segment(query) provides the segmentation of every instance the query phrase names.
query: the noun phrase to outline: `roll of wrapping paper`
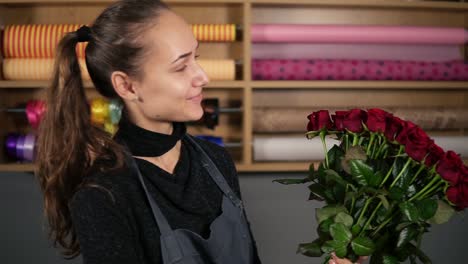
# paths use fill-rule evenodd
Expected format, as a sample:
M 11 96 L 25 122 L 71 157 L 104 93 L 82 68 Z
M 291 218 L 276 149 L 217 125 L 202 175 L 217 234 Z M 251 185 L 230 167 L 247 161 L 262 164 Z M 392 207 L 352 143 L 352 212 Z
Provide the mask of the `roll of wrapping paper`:
M 321 107 L 299 108 L 292 107 L 288 108 L 280 107 L 257 107 L 253 109 L 253 131 L 259 133 L 272 133 L 305 132 L 308 121 L 307 116 L 312 112 L 327 108 L 332 115 L 337 110 L 341 110 L 352 109 L 353 107 L 335 109 L 332 107 Z M 387 107 L 382 109 L 402 119 L 411 121 L 426 130 L 439 130 L 462 129 L 468 128 L 468 109 L 464 108 L 419 108 L 397 107 Z
M 258 24 L 252 26 L 251 30 L 252 42 L 274 42 L 297 43 L 367 43 L 390 44 L 465 44 L 468 40 L 468 32 L 463 28 L 424 27 L 404 26 L 378 26 L 356 25 L 296 25 L 288 24 Z
M 395 44 L 391 45 L 381 44 L 330 44 L 300 43 L 296 44 L 286 43 L 258 43 L 252 45 L 252 58 L 257 59 L 345 59 L 349 60 L 353 59 L 358 60 L 395 60 L 437 62 L 442 62 L 454 60 L 463 60 L 463 56 L 459 46 L 455 45 L 411 45 Z
M 197 40 L 203 42 L 233 42 L 237 40 L 238 36 L 238 29 L 235 24 L 193 24 L 191 26 L 194 34 Z
M 54 59 L 3 59 L 3 75 L 4 79 L 9 80 L 50 80 L 52 76 L 54 64 Z M 90 80 L 89 76 L 84 59 L 79 59 L 82 75 L 83 80 Z
M 324 160 L 324 149 L 321 141 L 319 137 L 309 140 L 304 136 L 278 136 L 272 137 L 254 136 L 253 143 L 253 156 L 255 161 L 303 161 Z M 339 141 L 330 138 L 326 138 L 326 143 L 328 151 L 335 144 L 339 144 Z
M 252 65 L 252 78 L 255 80 L 445 80 L 468 80 L 468 62 L 460 61 L 453 61 L 441 63 L 435 62 L 395 61 L 363 60 L 284 60 L 271 59 L 269 60 L 253 60 Z
M 199 65 L 201 66 L 208 76 L 212 81 L 221 80 L 225 81 L 230 80 L 236 80 L 236 65 L 234 60 L 198 60 Z
M 311 161 L 318 160 L 320 161 L 324 159 L 324 152 L 321 140 L 320 140 L 319 136 L 309 140 L 304 137 L 306 136 L 276 136 L 272 137 L 256 136 L 255 135 L 253 143 L 254 161 Z M 452 137 L 432 137 L 437 145 L 438 145 L 447 151 L 452 150 L 464 157 L 468 157 L 468 137 L 464 136 L 456 136 Z M 326 138 L 326 144 L 328 151 L 335 144 L 339 143 L 338 141 L 331 138 Z
M 55 50 L 59 42 L 64 35 L 69 32 L 76 31 L 82 25 L 76 24 L 60 24 L 54 25 L 48 24 L 50 25 L 7 25 L 4 30 L 3 47 L 3 54 L 5 58 L 53 58 L 55 54 Z M 84 58 L 86 43 L 78 43 L 76 50 L 79 57 Z

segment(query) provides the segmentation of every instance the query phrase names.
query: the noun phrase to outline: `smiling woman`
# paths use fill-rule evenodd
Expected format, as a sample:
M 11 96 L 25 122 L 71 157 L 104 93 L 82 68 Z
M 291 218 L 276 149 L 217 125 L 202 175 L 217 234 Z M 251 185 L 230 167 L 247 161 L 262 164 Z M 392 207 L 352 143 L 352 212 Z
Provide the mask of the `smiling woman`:
M 184 122 L 196 121 L 204 114 L 201 106 L 203 88 L 210 81 L 196 60 L 198 44 L 189 25 L 163 3 L 155 0 L 123 0 L 115 3 L 103 11 L 90 27 L 85 26 L 66 35 L 59 44 L 53 81 L 48 93 L 48 110 L 40 129 L 36 171 L 43 191 L 46 215 L 49 221 L 51 240 L 63 248 L 65 256 L 72 258 L 81 253 L 85 263 L 236 263 L 260 263 L 256 247 L 242 203 L 237 174 L 232 160 L 225 149 L 187 134 Z M 75 49 L 79 42 L 88 42 L 85 58 L 90 77 L 97 90 L 102 96 L 123 101 L 124 108 L 118 131 L 113 138 L 92 124 L 81 77 Z

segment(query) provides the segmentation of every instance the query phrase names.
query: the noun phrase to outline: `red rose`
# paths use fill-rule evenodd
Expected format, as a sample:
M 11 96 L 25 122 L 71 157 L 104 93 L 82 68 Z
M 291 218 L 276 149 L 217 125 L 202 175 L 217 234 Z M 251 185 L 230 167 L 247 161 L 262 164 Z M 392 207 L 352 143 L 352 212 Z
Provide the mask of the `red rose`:
M 328 110 L 319 110 L 321 111 L 314 112 L 310 114 L 307 118 L 310 120 L 307 126 L 307 130 L 310 131 L 317 131 L 325 127 L 325 128 L 330 129 L 332 126 L 332 124 Z
M 444 150 L 437 145 L 436 144 L 432 144 L 429 148 L 428 154 L 425 160 L 425 162 L 426 166 L 430 167 L 437 163 L 445 154 Z
M 460 180 L 466 183 L 468 183 L 468 168 L 467 166 L 463 166 L 462 165 L 461 170 Z
M 403 125 L 405 122 L 399 118 L 392 115 L 388 115 L 386 118 L 386 122 L 385 131 L 384 133 L 386 137 L 389 141 L 394 141 L 396 136 L 401 130 L 403 127 Z
M 344 128 L 350 130 L 351 132 L 358 133 L 362 131 L 363 129 L 362 123 L 367 121 L 367 113 L 364 111 L 360 109 L 353 109 L 346 113 L 343 120 L 343 124 Z
M 373 109 L 369 109 L 367 112 L 367 119 L 366 124 L 368 128 L 371 132 L 383 132 L 385 131 L 386 123 L 386 117 L 390 114 L 385 111 L 381 109 L 375 108 Z
M 343 131 L 344 129 L 344 125 L 343 120 L 344 122 L 344 117 L 348 111 L 335 111 L 335 113 L 332 117 L 334 125 L 334 128 L 339 131 Z
M 460 158 L 455 152 L 451 151 L 447 151 L 437 165 L 436 169 L 437 173 L 439 173 L 443 179 L 447 181 L 452 185 L 456 185 L 459 183 L 461 174 L 462 171 L 464 166 L 461 159 Z
M 403 125 L 402 127 L 398 134 L 397 134 L 395 138 L 397 142 L 403 145 L 406 145 L 408 132 L 413 128 L 417 126 L 413 123 L 409 121 L 406 121 L 401 124 Z
M 428 153 L 430 148 L 434 143 L 432 139 L 427 135 L 420 127 L 416 126 L 407 131 L 405 149 L 407 154 L 412 158 L 417 161 L 422 161 Z
M 456 186 L 451 186 L 447 189 L 446 193 L 447 199 L 456 205 L 457 205 L 458 209 L 461 210 L 468 207 L 468 184 L 466 183 L 462 183 Z

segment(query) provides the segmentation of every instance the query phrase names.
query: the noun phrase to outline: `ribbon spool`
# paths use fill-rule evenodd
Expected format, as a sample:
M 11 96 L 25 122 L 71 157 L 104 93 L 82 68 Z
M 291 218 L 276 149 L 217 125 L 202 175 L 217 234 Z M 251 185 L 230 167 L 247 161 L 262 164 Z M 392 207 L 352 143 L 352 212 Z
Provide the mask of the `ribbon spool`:
M 198 41 L 205 42 L 234 42 L 237 40 L 241 40 L 242 34 L 240 26 L 233 24 L 195 24 L 191 25 L 194 35 Z
M 106 122 L 109 117 L 109 102 L 106 100 L 102 98 L 91 99 L 91 122 L 102 125 L 106 123 Z
M 120 100 L 116 99 L 111 99 L 109 102 L 109 113 L 110 123 L 114 124 L 118 124 L 121 118 L 122 108 L 123 108 L 123 104 Z
M 206 140 L 213 143 L 223 147 L 233 148 L 242 146 L 242 143 L 240 142 L 224 142 L 223 138 L 221 137 L 209 135 L 197 135 L 196 137 L 201 139 Z
M 6 143 L 5 143 L 7 155 L 11 158 L 22 161 L 34 161 L 35 157 L 36 141 L 36 136 L 33 134 L 21 135 L 14 133 L 8 135 L 6 139 Z
M 25 110 L 28 121 L 32 128 L 36 129 L 38 128 L 46 110 L 46 105 L 44 101 L 38 100 L 32 100 L 27 103 L 26 108 Z

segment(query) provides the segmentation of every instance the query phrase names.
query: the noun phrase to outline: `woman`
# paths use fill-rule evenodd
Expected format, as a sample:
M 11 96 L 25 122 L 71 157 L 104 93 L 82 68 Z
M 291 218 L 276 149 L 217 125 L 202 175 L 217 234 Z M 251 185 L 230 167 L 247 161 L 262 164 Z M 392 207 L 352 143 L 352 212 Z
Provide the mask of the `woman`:
M 65 36 L 59 44 L 53 80 L 48 95 L 48 110 L 41 125 L 38 145 L 37 174 L 44 194 L 45 210 L 50 226 L 50 238 L 63 248 L 65 256 L 72 258 L 81 253 L 85 263 L 165 263 L 260 263 L 256 249 L 240 198 L 239 185 L 233 161 L 224 149 L 208 142 L 193 138 L 187 134 L 184 122 L 199 120 L 204 112 L 201 105 L 203 87 L 210 81 L 196 61 L 198 44 L 189 25 L 158 0 L 123 0 L 115 3 L 102 12 L 90 28 L 84 27 Z M 93 83 L 99 93 L 107 98 L 119 98 L 123 101 L 124 109 L 118 132 L 113 138 L 90 123 L 90 112 L 86 99 L 75 49 L 78 42 L 88 42 L 86 50 L 86 65 Z

